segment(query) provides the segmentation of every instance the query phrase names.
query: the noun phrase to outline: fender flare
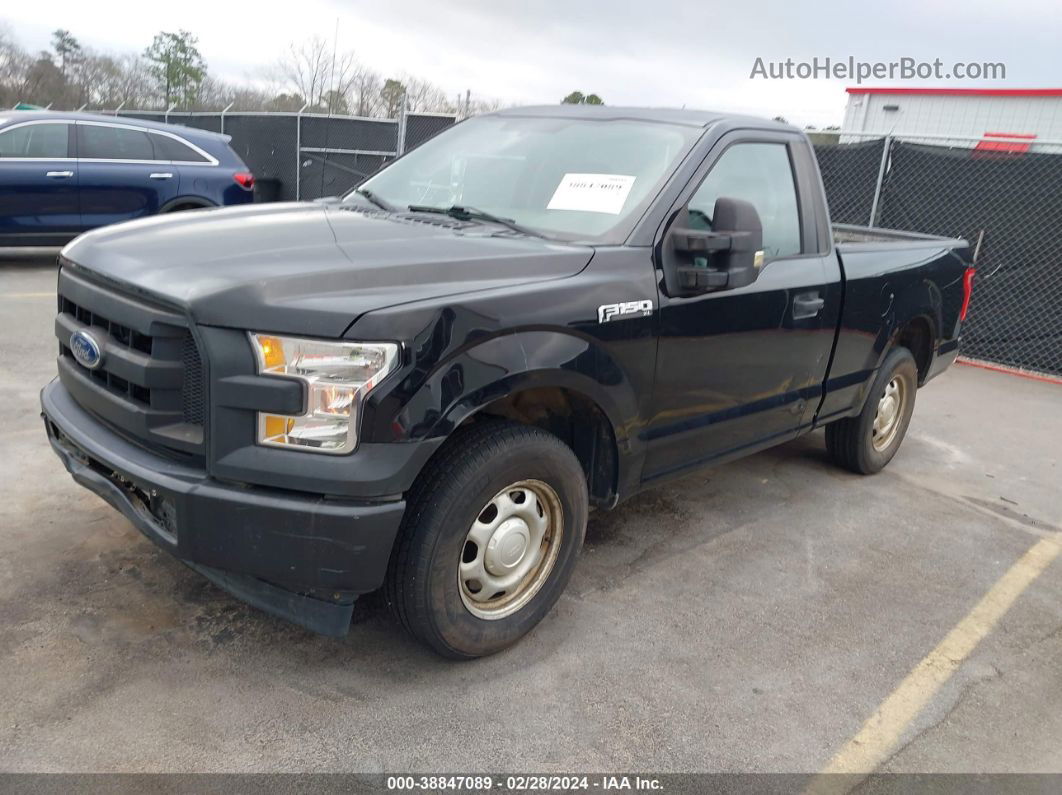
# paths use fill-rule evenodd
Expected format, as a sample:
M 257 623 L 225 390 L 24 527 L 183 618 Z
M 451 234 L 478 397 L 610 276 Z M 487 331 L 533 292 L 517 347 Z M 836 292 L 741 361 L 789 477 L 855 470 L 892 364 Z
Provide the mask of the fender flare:
M 405 412 L 425 419 L 410 429 L 411 439 L 447 436 L 463 422 L 493 402 L 523 390 L 539 388 L 560 388 L 576 393 L 594 403 L 610 423 L 617 446 L 628 438 L 633 421 L 639 414 L 635 391 L 625 374 L 606 352 L 589 337 L 566 331 L 548 329 L 523 331 L 491 337 L 461 350 L 437 365 L 407 402 Z
M 884 343 L 881 348 L 875 368 L 879 367 L 887 354 L 897 343 L 901 335 L 913 321 L 920 319 L 925 320 L 929 327 L 930 358 L 934 355 L 942 328 L 943 300 L 939 287 L 931 281 L 924 280 L 898 291 L 893 300 L 891 308 L 885 319 L 883 331 Z

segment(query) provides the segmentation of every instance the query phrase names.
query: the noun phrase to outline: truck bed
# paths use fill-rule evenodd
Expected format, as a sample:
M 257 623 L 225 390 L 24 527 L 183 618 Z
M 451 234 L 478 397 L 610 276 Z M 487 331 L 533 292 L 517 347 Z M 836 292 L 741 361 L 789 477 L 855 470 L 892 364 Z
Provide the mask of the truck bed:
M 843 251 L 856 249 L 856 244 L 872 244 L 876 247 L 883 243 L 906 244 L 937 244 L 946 248 L 965 248 L 969 245 L 965 240 L 893 229 L 845 224 L 833 224 L 833 240 Z

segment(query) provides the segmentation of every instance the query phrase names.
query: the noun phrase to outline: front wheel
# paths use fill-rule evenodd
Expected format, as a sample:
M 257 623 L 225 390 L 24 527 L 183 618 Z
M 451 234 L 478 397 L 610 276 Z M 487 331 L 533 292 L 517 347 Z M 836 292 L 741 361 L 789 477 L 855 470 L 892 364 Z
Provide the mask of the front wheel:
M 462 429 L 427 466 L 409 494 L 406 516 L 389 567 L 386 590 L 391 609 L 414 636 L 444 656 L 465 659 L 492 654 L 516 642 L 549 612 L 568 582 L 584 539 L 588 510 L 586 478 L 578 459 L 560 439 L 538 428 L 491 420 Z
M 857 416 L 834 422 L 826 426 L 826 445 L 831 458 L 839 465 L 859 474 L 873 474 L 884 468 L 896 453 L 905 435 L 913 412 L 917 387 L 917 367 L 911 352 L 905 348 L 899 347 L 893 349 L 886 357 L 873 383 L 862 412 Z

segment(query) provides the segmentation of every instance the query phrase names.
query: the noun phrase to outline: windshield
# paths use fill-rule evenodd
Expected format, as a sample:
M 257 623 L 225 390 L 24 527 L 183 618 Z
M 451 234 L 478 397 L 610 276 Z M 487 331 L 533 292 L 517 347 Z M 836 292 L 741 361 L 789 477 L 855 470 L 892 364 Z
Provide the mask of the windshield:
M 509 219 L 522 226 L 560 239 L 618 243 L 625 239 L 631 227 L 702 130 L 695 127 L 625 120 L 600 120 L 487 116 L 468 120 L 435 137 L 368 180 L 361 187 L 388 204 L 406 210 L 410 205 L 443 208 L 462 206 Z

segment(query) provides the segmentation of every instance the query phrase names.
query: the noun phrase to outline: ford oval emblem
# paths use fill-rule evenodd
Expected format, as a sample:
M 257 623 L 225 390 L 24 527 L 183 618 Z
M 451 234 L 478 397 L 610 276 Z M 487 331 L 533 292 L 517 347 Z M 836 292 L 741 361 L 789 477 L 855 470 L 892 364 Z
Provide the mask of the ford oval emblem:
M 101 366 L 103 359 L 103 349 L 99 341 L 90 332 L 79 330 L 70 335 L 69 346 L 75 360 L 89 370 L 95 370 Z

